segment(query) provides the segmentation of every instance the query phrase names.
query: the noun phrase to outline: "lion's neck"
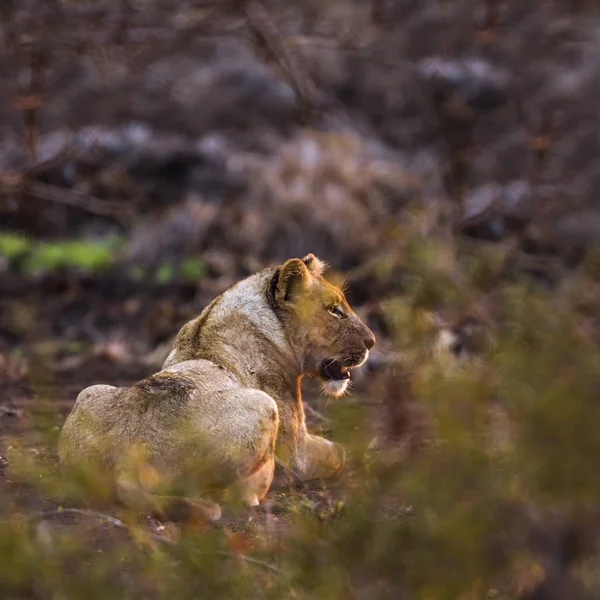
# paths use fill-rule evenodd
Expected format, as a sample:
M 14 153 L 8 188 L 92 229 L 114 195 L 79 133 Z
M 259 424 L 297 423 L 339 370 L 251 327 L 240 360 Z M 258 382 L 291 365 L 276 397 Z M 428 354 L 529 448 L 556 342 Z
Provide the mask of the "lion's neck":
M 220 365 L 237 376 L 244 386 L 258 388 L 270 394 L 277 400 L 286 396 L 292 397 L 296 396 L 297 382 L 302 370 L 301 361 L 286 336 L 281 322 L 269 302 L 267 290 L 275 273 L 275 269 L 268 269 L 240 282 L 225 292 L 200 315 L 197 328 L 190 337 L 194 340 L 189 350 L 176 351 L 174 359 L 178 361 L 194 358 L 205 358 Z

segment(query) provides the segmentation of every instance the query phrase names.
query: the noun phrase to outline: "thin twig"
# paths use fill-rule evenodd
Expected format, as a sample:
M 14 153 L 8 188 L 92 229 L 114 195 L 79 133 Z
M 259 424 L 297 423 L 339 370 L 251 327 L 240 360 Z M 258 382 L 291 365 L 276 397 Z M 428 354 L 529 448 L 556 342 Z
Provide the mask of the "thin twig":
M 74 514 L 99 519 L 111 524 L 116 527 L 125 530 L 130 533 L 130 529 L 124 522 L 117 518 L 99 512 L 73 508 L 66 508 L 64 509 L 57 509 L 40 512 L 28 517 L 29 521 L 43 520 L 55 516 L 66 514 Z M 277 574 L 283 573 L 278 567 L 261 560 L 250 557 L 244 554 L 239 554 L 226 551 L 207 551 L 203 554 L 212 554 L 233 559 L 239 559 L 243 561 L 263 568 Z M 148 532 L 149 537 L 169 545 L 174 545 L 173 541 L 161 535 Z
M 250 557 L 246 555 L 242 554 L 235 554 L 230 552 L 224 551 L 207 552 L 204 554 L 213 554 L 230 558 L 238 558 L 244 561 L 266 569 L 271 571 L 277 574 L 282 574 L 282 572 L 279 568 L 264 561 Z
M 17 417 L 21 416 L 22 412 L 23 411 L 16 408 L 15 408 L 3 406 L 0 406 L 0 417 L 5 416 L 17 416 Z
M 131 534 L 131 530 L 124 522 L 117 518 L 99 512 L 74 508 L 64 508 L 40 512 L 33 515 L 28 518 L 29 521 L 42 520 L 55 516 L 66 514 L 75 514 L 88 517 L 100 519 L 120 529 L 124 529 L 127 533 Z M 173 544 L 173 542 L 167 538 L 163 536 L 149 532 L 146 532 L 150 538 L 167 544 Z
M 37 198 L 80 208 L 88 212 L 101 216 L 110 216 L 122 222 L 126 223 L 130 221 L 132 211 L 129 207 L 111 202 L 106 202 L 94 197 L 80 192 L 76 190 L 69 190 L 41 182 L 28 182 L 26 186 L 26 191 Z
M 267 64 L 273 64 L 282 76 L 294 90 L 300 103 L 305 118 L 309 118 L 314 114 L 316 107 L 317 89 L 315 84 L 305 67 L 301 58 L 279 29 L 264 6 L 256 0 L 251 0 L 244 7 L 252 37 L 252 45 L 257 55 Z
M 51 517 L 66 514 L 76 514 L 94 518 L 98 518 L 110 523 L 115 526 L 121 528 L 128 529 L 124 522 L 114 517 L 99 512 L 73 508 L 66 508 L 62 509 L 57 509 L 39 512 L 27 518 L 32 521 L 37 520 L 42 520 Z

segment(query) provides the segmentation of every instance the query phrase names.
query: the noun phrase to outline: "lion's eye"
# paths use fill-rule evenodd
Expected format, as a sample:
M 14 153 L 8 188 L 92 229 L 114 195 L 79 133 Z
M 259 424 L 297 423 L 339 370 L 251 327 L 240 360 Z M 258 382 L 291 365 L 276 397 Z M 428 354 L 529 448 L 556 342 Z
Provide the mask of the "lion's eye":
M 333 316 L 339 319 L 346 317 L 343 311 L 339 305 L 337 305 L 332 307 L 328 308 L 328 312 Z

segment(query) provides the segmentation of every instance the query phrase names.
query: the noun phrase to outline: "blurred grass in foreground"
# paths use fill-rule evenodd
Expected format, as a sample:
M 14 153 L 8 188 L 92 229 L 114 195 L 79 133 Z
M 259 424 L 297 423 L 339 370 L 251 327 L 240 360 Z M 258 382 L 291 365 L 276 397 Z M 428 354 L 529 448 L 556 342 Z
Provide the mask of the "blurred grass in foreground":
M 410 463 L 397 458 L 393 441 L 371 450 L 363 400 L 376 401 L 380 386 L 368 397 L 353 396 L 330 405 L 331 437 L 344 443 L 350 451 L 350 461 L 341 482 L 279 494 L 273 489 L 267 507 L 212 527 L 182 527 L 169 537 L 151 531 L 142 520 L 106 504 L 102 511 L 120 521 L 88 516 L 69 526 L 54 512 L 45 518 L 19 508 L 7 487 L 0 505 L 0 587 L 5 598 L 299 598 L 412 598 L 417 599 L 526 598 L 549 582 L 571 598 L 600 593 L 597 557 L 600 437 L 597 433 L 600 354 L 590 306 L 597 306 L 594 260 L 551 293 L 521 281 L 499 283 L 496 259 L 474 258 L 469 249 L 452 254 L 444 243 L 417 242 L 411 248 L 407 293 L 387 301 L 386 310 L 411 388 L 428 421 L 423 448 Z M 495 278 L 495 304 L 501 308 L 493 351 L 461 360 L 431 352 L 428 313 L 441 303 L 461 308 L 483 295 Z M 8 478 L 51 499 L 56 506 L 67 506 L 75 485 L 58 477 L 52 460 L 41 461 L 16 438 L 10 442 Z M 106 486 L 93 474 L 78 483 L 101 495 Z M 54 444 L 57 436 L 48 419 L 38 422 L 38 431 Z M 379 374 L 379 383 L 393 374 Z

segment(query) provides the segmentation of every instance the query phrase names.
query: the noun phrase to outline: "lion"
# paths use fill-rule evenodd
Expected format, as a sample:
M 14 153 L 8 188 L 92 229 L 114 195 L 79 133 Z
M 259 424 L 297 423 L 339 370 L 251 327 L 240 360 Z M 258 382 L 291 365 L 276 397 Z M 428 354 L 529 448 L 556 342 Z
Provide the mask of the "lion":
M 340 397 L 346 390 L 353 370 L 365 363 L 376 340 L 374 334 L 349 306 L 341 289 L 323 279 L 325 264 L 311 253 L 302 259 L 294 258 L 277 267 L 268 268 L 242 280 L 213 300 L 198 317 L 183 325 L 160 371 L 128 388 L 96 384 L 81 391 L 61 431 L 58 454 L 63 468 L 94 464 L 111 473 L 117 499 L 133 509 L 171 520 L 190 519 L 218 520 L 221 515 L 220 498 L 236 498 L 250 507 L 262 502 L 273 481 L 276 459 L 303 481 L 338 476 L 346 461 L 346 451 L 338 444 L 307 432 L 299 383 L 304 375 L 320 379 L 324 393 Z

